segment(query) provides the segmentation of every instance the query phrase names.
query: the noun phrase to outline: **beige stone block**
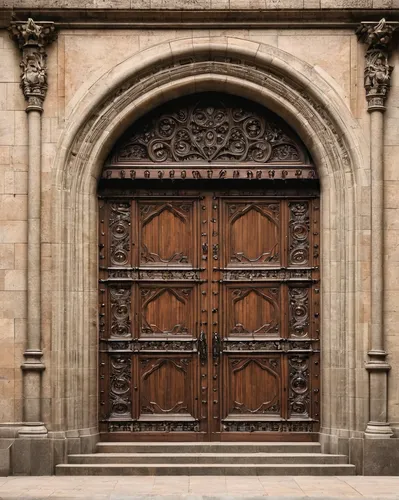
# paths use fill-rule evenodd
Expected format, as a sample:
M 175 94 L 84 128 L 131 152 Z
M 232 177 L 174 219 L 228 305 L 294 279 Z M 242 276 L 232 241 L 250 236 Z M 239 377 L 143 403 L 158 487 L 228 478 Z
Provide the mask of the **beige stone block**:
M 398 146 L 399 142 L 398 137 L 399 139 L 399 117 L 397 118 L 386 118 L 385 123 L 384 146 Z
M 6 107 L 5 109 L 17 111 L 25 111 L 27 104 L 24 98 L 23 93 L 20 87 L 19 83 L 6 83 Z
M 318 65 L 329 75 L 334 79 L 339 86 L 343 89 L 345 97 L 349 100 L 350 92 L 350 66 L 351 62 L 350 55 L 350 44 L 352 32 L 346 36 L 342 35 L 338 36 L 320 35 L 312 35 L 306 32 L 302 35 L 297 35 L 293 36 L 289 34 L 285 35 L 280 32 L 278 39 L 278 48 L 279 48 L 307 62 L 312 65 Z M 335 60 L 339 60 L 341 64 L 330 64 Z
M 10 368 L 14 368 L 14 350 L 15 348 L 13 343 L 11 342 L 7 343 L 2 341 L 2 345 L 0 351 L 0 367 L 3 369 Z
M 19 270 L 27 269 L 27 244 L 19 243 L 14 245 L 14 249 L 15 259 L 14 269 Z
M 399 180 L 391 180 L 388 182 L 384 182 L 384 207 L 391 209 L 399 208 Z M 398 217 L 399 219 L 399 212 Z
M 14 171 L 10 170 L 5 170 L 4 173 L 4 177 L 3 190 L 4 194 L 14 194 L 15 190 L 14 181 Z
M 12 319 L 0 318 L 0 342 L 2 343 L 3 341 L 7 343 L 8 342 L 10 343 L 14 341 L 14 320 Z
M 139 50 L 139 39 L 137 35 L 116 35 L 109 32 L 102 34 L 98 33 L 94 36 L 79 35 L 65 36 L 65 91 L 66 103 L 68 103 L 79 87 L 89 79 L 94 82 L 95 76 L 99 77 L 107 71 L 131 55 Z
M 20 170 L 27 171 L 28 169 L 28 148 L 27 146 L 23 146 L 19 145 L 21 146 L 15 146 L 11 148 L 11 164 L 13 165 L 14 169 L 15 170 L 17 170 L 22 171 Z
M 14 145 L 14 112 L 10 111 L 0 111 L 0 145 Z M 0 66 L 1 68 L 1 61 Z
M 9 109 L 7 106 L 7 84 L 5 83 L 0 83 L 0 111 Z
M 12 397 L 8 398 L 10 399 L 0 399 L 0 421 L 4 423 L 9 422 L 14 422 L 14 401 Z M 1 386 L 0 388 L 0 394 L 1 392 Z
M 28 192 L 28 173 L 24 171 L 15 171 L 14 174 L 14 190 L 15 194 L 26 195 Z
M 26 318 L 26 292 L 20 291 L 0 291 L 0 317 L 11 319 L 12 318 L 20 318 L 18 319 Z
M 0 269 L 6 270 L 9 269 L 14 269 L 15 262 L 14 251 L 14 245 L 12 244 L 0 244 Z
M 4 290 L 16 290 L 20 291 L 27 290 L 27 275 L 26 270 L 5 270 L 4 286 Z
M 28 144 L 28 116 L 25 111 L 15 111 L 15 133 L 14 144 L 17 146 L 24 146 Z
M 19 82 L 19 65 L 20 61 L 19 59 L 17 50 L 10 50 L 2 49 L 0 52 L 0 66 L 1 70 L 0 75 L 0 82 Z
M 0 165 L 9 165 L 10 161 L 10 147 L 8 146 L 0 146 Z
M 27 220 L 27 195 L 11 195 L 5 194 L 0 196 L 0 220 L 12 221 L 13 220 Z
M 26 342 L 27 328 L 27 323 L 26 319 L 17 318 L 14 320 L 15 342 L 18 343 L 24 344 Z
M 51 172 L 53 166 L 57 151 L 57 145 L 55 144 L 43 144 L 42 149 L 42 172 Z
M 27 221 L 0 221 L 0 243 L 27 243 Z

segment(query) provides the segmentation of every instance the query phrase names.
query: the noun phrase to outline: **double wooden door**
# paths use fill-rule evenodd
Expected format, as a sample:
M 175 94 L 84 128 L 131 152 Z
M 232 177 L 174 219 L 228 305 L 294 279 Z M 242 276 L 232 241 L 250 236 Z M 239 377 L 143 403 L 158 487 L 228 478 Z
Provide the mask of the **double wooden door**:
M 103 439 L 144 440 L 234 440 L 310 439 L 319 422 L 319 300 L 319 198 L 296 191 L 279 196 L 265 191 L 198 191 L 188 190 L 137 190 L 121 195 L 108 195 L 100 199 L 100 369 L 99 420 Z

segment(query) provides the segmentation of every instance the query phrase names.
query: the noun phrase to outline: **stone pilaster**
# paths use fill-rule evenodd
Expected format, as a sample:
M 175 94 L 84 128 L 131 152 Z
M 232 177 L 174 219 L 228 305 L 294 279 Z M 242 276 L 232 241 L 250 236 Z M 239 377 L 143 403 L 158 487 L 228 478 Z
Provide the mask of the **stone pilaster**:
M 54 23 L 35 23 L 31 18 L 26 22 L 13 22 L 9 28 L 10 36 L 17 44 L 21 51 L 22 57 L 20 64 L 21 72 L 21 88 L 27 103 L 28 137 L 28 260 L 27 319 L 28 329 L 23 363 L 21 367 L 23 371 L 23 413 L 24 425 L 20 431 L 21 437 L 44 437 L 48 434 L 46 428 L 41 419 L 41 374 L 45 367 L 42 361 L 41 338 L 41 233 L 40 222 L 41 198 L 41 116 L 48 86 L 47 81 L 46 52 L 44 48 L 56 39 Z
M 364 84 L 368 109 L 370 116 L 371 184 L 371 246 L 372 250 L 371 261 L 371 333 L 366 368 L 369 373 L 369 421 L 366 428 L 365 435 L 369 438 L 390 438 L 393 434 L 388 421 L 388 393 L 387 386 L 390 367 L 384 345 L 384 323 L 383 319 L 384 289 L 384 150 L 384 114 L 386 102 L 389 93 L 391 77 L 393 67 L 389 65 L 389 54 L 393 33 L 398 23 L 388 23 L 383 19 L 377 23 L 362 23 L 356 33 L 359 40 L 367 45 L 365 59 Z

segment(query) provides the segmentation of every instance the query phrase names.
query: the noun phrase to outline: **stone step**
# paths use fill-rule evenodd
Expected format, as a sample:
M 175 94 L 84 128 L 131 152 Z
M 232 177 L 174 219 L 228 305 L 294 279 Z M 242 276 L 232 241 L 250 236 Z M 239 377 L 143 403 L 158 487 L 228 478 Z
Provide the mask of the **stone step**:
M 316 453 L 225 453 L 217 453 L 98 453 L 94 454 L 77 454 L 69 455 L 68 460 L 68 464 L 142 464 L 143 462 L 147 464 L 254 464 L 324 464 L 347 464 L 348 460 L 345 455 L 335 455 Z
M 187 475 L 191 476 L 198 475 L 238 476 L 247 475 L 268 475 L 279 476 L 283 475 L 292 476 L 302 475 L 317 476 L 337 475 L 339 476 L 355 474 L 355 466 L 347 464 L 259 464 L 255 463 L 238 465 L 232 464 L 220 464 L 178 464 L 174 465 L 168 464 L 142 464 L 138 465 L 116 464 L 61 464 L 56 466 L 56 475 L 102 475 L 106 476 L 117 475 L 155 475 L 159 476 L 168 475 Z
M 96 451 L 100 453 L 260 453 L 321 453 L 321 448 L 320 443 L 316 442 L 243 442 L 239 443 L 235 442 L 198 443 L 192 442 L 148 442 L 144 443 L 130 442 L 101 442 L 97 444 Z

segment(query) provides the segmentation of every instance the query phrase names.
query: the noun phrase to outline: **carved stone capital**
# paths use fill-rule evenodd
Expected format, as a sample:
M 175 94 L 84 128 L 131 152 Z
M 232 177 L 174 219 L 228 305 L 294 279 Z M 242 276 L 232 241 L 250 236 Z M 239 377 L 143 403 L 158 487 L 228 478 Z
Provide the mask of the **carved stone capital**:
M 13 22 L 9 28 L 11 39 L 16 42 L 22 53 L 22 59 L 20 64 L 21 72 L 21 88 L 28 105 L 27 111 L 35 109 L 36 110 L 42 111 L 42 106 L 48 89 L 47 78 L 46 54 L 45 47 L 54 41 L 57 37 L 54 24 L 50 22 L 36 23 L 29 18 L 27 22 Z
M 364 84 L 369 112 L 376 110 L 385 111 L 385 103 L 390 89 L 391 75 L 393 67 L 389 65 L 389 54 L 394 30 L 397 28 L 397 22 L 387 23 L 384 19 L 377 23 L 361 23 L 356 32 L 359 41 L 366 44 L 368 46 L 365 57 Z

